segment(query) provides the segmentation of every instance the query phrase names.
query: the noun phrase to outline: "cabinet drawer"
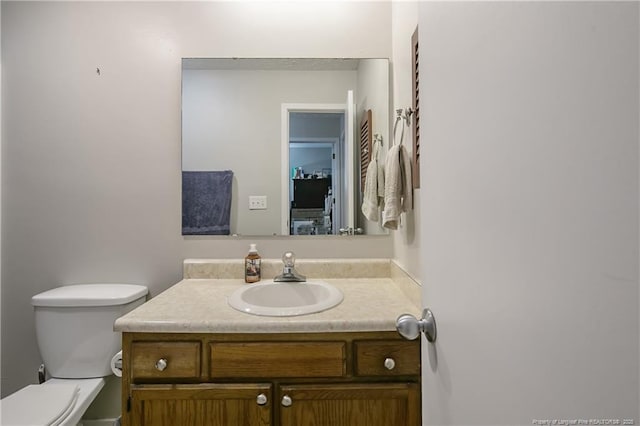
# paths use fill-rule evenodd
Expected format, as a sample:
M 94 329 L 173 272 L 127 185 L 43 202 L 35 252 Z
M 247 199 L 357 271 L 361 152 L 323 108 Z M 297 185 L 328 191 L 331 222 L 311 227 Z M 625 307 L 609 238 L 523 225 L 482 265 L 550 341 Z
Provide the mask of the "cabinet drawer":
M 177 378 L 184 379 L 197 378 L 200 376 L 201 354 L 201 344 L 197 341 L 185 341 L 183 342 L 133 342 L 131 346 L 131 374 L 133 379 L 162 379 L 166 378 L 177 379 Z M 161 360 L 165 360 L 163 364 Z
M 356 362 L 356 374 L 362 376 L 389 376 L 420 375 L 420 340 L 416 341 L 360 341 L 354 342 Z
M 211 378 L 247 377 L 251 378 L 332 377 L 340 377 L 346 374 L 346 351 L 344 342 L 257 342 L 255 343 L 210 343 L 210 350 L 211 361 L 210 370 Z

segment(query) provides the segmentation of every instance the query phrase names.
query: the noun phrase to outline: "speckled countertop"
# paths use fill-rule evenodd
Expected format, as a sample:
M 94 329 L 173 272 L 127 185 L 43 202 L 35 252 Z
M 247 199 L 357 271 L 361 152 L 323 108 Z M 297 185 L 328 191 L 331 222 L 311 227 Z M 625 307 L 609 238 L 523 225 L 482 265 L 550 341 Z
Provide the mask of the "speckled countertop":
M 420 312 L 419 285 L 408 285 L 392 271 L 387 277 L 373 278 L 317 278 L 340 289 L 344 295 L 344 300 L 334 308 L 319 313 L 288 317 L 272 317 L 251 315 L 237 311 L 228 305 L 227 298 L 237 289 L 245 285 L 243 279 L 233 278 L 214 279 L 186 278 L 116 321 L 114 327 L 115 331 L 128 332 L 207 333 L 254 333 L 372 331 L 394 331 L 397 317 L 406 312 L 417 316 Z

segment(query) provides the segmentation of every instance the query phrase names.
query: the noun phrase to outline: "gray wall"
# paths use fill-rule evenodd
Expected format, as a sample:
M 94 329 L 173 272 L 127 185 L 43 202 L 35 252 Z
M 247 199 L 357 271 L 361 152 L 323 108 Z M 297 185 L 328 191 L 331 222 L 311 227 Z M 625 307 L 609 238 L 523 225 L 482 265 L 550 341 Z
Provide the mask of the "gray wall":
M 331 155 L 333 150 L 329 147 L 306 147 L 295 147 L 290 148 L 290 161 L 292 165 L 297 165 L 302 168 L 305 173 L 312 173 L 315 171 L 322 171 L 322 169 L 331 169 L 332 161 Z
M 335 138 L 342 134 L 344 125 L 344 115 L 341 113 L 324 113 L 302 112 L 290 112 L 289 133 L 289 139 L 330 138 Z M 337 103 L 344 104 L 346 97 L 346 92 L 343 92 L 343 99 Z
M 357 121 L 356 119 L 357 135 L 359 135 L 360 124 L 367 109 L 372 111 L 372 136 L 378 134 L 382 136 L 382 144 L 378 145 L 379 149 L 378 159 L 383 162 L 390 144 L 389 123 L 391 119 L 389 112 L 391 100 L 387 93 L 374 89 L 386 84 L 390 84 L 389 77 L 389 64 L 385 61 L 361 61 L 358 70 L 358 88 L 356 92 Z M 357 179 L 356 186 L 360 197 L 356 207 L 358 218 L 358 227 L 362 227 L 367 235 L 388 233 L 389 231 L 381 226 L 381 219 L 377 222 L 367 220 L 361 212 L 362 196 L 359 179 Z M 359 137 L 356 137 L 356 146 L 359 147 Z M 359 162 L 357 161 L 356 170 L 359 170 Z
M 257 242 L 263 257 L 278 258 L 285 249 L 294 249 L 299 257 L 393 257 L 389 237 L 320 238 L 316 237 L 235 239 L 180 236 L 180 78 L 182 57 L 391 57 L 390 3 L 378 2 L 295 3 L 201 2 L 1 2 L 3 111 L 2 151 L 2 395 L 36 380 L 35 370 L 41 361 L 36 345 L 30 296 L 53 287 L 78 282 L 131 282 L 147 284 L 154 296 L 180 279 L 182 258 L 240 258 L 246 254 L 250 242 Z
M 418 23 L 418 2 L 393 2 L 392 9 L 392 79 L 393 107 L 391 113 L 395 122 L 395 110 L 399 108 L 407 108 L 412 105 L 411 52 L 411 37 Z M 422 277 L 421 241 L 419 237 L 421 232 L 420 221 L 422 207 L 421 196 L 421 188 L 413 191 L 414 208 L 403 215 L 400 228 L 392 233 L 394 259 L 411 275 L 419 281 Z M 410 125 L 405 131 L 404 143 L 409 152 L 413 151 L 412 143 L 413 131 Z M 428 112 L 423 111 L 423 126 L 428 117 Z M 424 146 L 423 152 L 427 151 L 429 146 Z M 398 138 L 400 138 L 400 129 L 398 129 Z M 390 132 L 394 132 L 392 126 Z

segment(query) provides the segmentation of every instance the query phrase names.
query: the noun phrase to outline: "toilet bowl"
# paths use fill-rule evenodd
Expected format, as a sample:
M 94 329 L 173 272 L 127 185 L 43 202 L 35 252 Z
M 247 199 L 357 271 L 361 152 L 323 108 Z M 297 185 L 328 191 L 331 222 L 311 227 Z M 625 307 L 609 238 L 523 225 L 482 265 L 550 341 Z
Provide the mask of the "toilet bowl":
M 31 303 L 34 307 L 37 341 L 48 375 L 52 378 L 39 385 L 30 385 L 0 400 L 0 423 L 4 426 L 77 426 L 83 415 L 105 384 L 105 377 L 112 374 L 111 359 L 121 350 L 121 334 L 113 331 L 113 324 L 117 318 L 145 302 L 148 290 L 145 286 L 126 284 L 82 284 L 59 287 L 34 296 Z

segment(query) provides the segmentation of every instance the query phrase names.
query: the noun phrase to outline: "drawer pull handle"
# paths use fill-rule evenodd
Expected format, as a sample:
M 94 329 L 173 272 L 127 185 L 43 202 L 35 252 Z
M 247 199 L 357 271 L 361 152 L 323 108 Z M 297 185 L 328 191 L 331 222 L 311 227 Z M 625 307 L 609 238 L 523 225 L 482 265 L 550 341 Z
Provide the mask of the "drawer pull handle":
M 159 371 L 164 371 L 167 367 L 167 360 L 163 358 L 160 358 L 155 364 L 155 368 Z
M 288 395 L 284 395 L 286 396 L 283 396 L 281 402 L 282 406 L 287 407 L 291 406 L 292 404 L 292 399 Z
M 394 369 L 396 365 L 395 360 L 392 358 L 386 358 L 384 361 L 384 367 L 388 370 L 390 371 Z
M 258 405 L 263 406 L 268 402 L 267 396 L 264 394 L 259 394 L 257 397 L 256 401 Z

